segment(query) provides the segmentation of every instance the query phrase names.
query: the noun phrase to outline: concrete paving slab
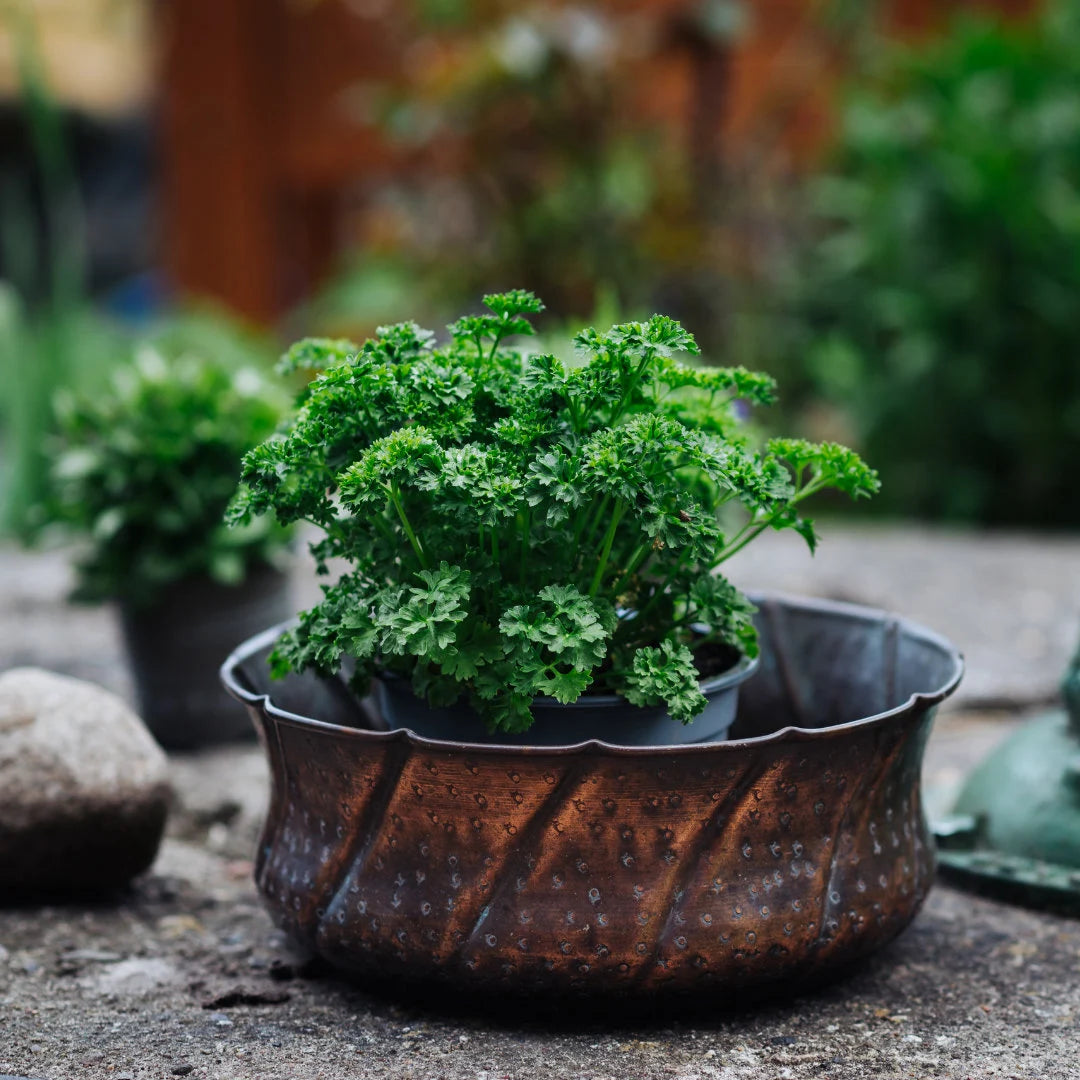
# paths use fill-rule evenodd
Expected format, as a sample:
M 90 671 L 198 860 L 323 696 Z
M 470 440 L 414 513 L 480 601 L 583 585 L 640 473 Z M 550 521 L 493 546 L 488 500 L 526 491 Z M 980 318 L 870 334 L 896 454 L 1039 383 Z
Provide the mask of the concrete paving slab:
M 1016 909 L 938 885 L 915 923 L 899 940 L 843 980 L 803 997 L 732 1013 L 711 1014 L 706 1000 L 690 1015 L 586 1026 L 569 1008 L 559 1022 L 519 1016 L 514 1022 L 460 1012 L 450 1000 L 437 1007 L 373 994 L 299 961 L 262 908 L 251 880 L 253 851 L 267 795 L 267 772 L 257 746 L 239 745 L 171 760 L 178 801 L 156 867 L 129 893 L 109 903 L 0 910 L 0 1073 L 49 1080 L 194 1077 L 203 1080 L 288 1080 L 368 1078 L 435 1080 L 847 1080 L 917 1078 L 1064 1080 L 1080 1074 L 1080 921 Z M 953 710 L 940 717 L 928 754 L 925 787 L 941 807 L 966 770 L 1020 721 L 1012 704 L 1051 697 L 1078 627 L 1077 542 L 992 538 L 982 541 L 909 530 L 832 530 L 813 564 L 788 536 L 768 537 L 777 557 L 740 563 L 739 583 L 831 595 L 895 608 L 954 636 L 968 651 L 977 701 L 1011 705 L 1003 712 Z M 63 604 L 65 558 L 3 551 L 0 555 L 0 668 L 31 662 L 91 678 L 128 693 L 115 625 L 106 611 L 74 611 Z M 1020 674 L 1013 670 L 1022 638 L 1030 662 Z M 1041 633 L 1040 642 L 1022 637 L 1025 626 Z
M 766 589 L 828 597 L 888 609 L 922 623 L 951 639 L 965 654 L 968 671 L 953 706 L 1010 707 L 1054 700 L 1062 673 L 1080 638 L 1080 536 L 1041 537 L 1018 534 L 943 530 L 917 526 L 844 526 L 821 523 L 822 541 L 813 557 L 799 537 L 789 533 L 767 533 L 727 564 L 732 580 L 743 589 Z

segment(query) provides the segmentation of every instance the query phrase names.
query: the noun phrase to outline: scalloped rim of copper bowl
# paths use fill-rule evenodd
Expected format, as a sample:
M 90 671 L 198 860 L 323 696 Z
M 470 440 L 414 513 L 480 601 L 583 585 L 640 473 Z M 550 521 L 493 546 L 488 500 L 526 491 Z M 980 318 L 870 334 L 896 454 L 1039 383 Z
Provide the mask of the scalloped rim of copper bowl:
M 778 593 L 750 593 L 754 603 L 773 602 L 789 607 L 872 621 L 892 620 L 899 631 L 940 649 L 952 662 L 952 675 L 936 690 L 913 692 L 903 704 L 853 721 L 818 727 L 785 726 L 765 735 L 712 743 L 619 745 L 592 738 L 568 745 L 513 745 L 493 741 L 467 742 L 422 737 L 407 727 L 383 731 L 341 725 L 287 711 L 274 704 L 270 694 L 261 694 L 244 688 L 234 674 L 237 668 L 277 639 L 292 624 L 292 620 L 270 628 L 239 645 L 223 662 L 218 673 L 227 691 L 239 701 L 285 723 L 370 740 L 408 743 L 419 748 L 453 749 L 474 754 L 519 754 L 525 756 L 556 756 L 598 753 L 625 756 L 700 754 L 704 750 L 732 751 L 786 741 L 809 741 L 838 737 L 848 732 L 909 713 L 915 715 L 940 704 L 956 690 L 965 672 L 964 655 L 945 637 L 916 622 L 870 606 Z

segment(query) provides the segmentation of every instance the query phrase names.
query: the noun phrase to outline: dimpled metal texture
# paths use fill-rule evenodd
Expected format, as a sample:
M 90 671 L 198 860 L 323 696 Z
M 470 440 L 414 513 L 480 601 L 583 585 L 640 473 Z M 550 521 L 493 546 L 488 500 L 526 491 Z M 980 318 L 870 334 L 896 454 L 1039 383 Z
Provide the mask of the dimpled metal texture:
M 557 748 L 509 747 L 424 740 L 407 731 L 369 731 L 338 687 L 305 675 L 269 684 L 265 659 L 274 631 L 239 648 L 222 669 L 227 687 L 248 705 L 272 764 L 273 792 L 256 866 L 257 885 L 279 923 L 295 940 L 334 964 L 358 973 L 496 992 L 636 996 L 743 987 L 815 977 L 881 947 L 911 922 L 930 886 L 935 860 L 920 797 L 920 765 L 935 706 L 959 683 L 963 660 L 947 642 L 912 624 L 862 607 L 757 596 L 762 643 L 761 670 L 744 685 L 732 742 L 674 747 L 618 748 L 596 742 Z

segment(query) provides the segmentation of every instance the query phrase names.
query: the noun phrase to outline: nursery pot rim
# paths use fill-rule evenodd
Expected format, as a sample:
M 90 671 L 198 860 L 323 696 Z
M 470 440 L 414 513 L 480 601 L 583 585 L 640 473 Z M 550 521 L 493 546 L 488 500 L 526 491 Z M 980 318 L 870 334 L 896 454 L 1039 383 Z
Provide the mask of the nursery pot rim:
M 738 661 L 721 673 L 700 680 L 698 685 L 702 693 L 706 695 L 741 684 L 756 672 L 760 663 L 760 657 L 751 657 L 741 654 Z M 638 708 L 621 696 L 614 694 L 583 694 L 573 702 L 563 703 L 544 695 L 534 697 L 531 704 L 535 708 L 558 710 L 570 710 L 586 708 Z M 394 672 L 384 671 L 374 677 L 384 682 L 405 683 L 406 679 Z
M 251 656 L 273 643 L 292 624 L 292 620 L 276 625 L 238 645 L 222 664 L 218 673 L 227 691 L 243 704 L 291 726 L 338 734 L 354 739 L 404 743 L 437 751 L 450 749 L 483 755 L 512 753 L 540 757 L 597 753 L 633 757 L 650 756 L 660 752 L 673 755 L 701 754 L 701 744 L 654 744 L 631 746 L 613 744 L 594 738 L 566 745 L 513 745 L 495 742 L 473 742 L 425 737 L 405 727 L 382 731 L 331 723 L 283 709 L 273 703 L 271 695 L 258 693 L 243 686 L 236 671 Z M 761 606 L 772 603 L 871 622 L 886 620 L 900 632 L 939 649 L 949 657 L 953 669 L 943 685 L 934 690 L 913 692 L 906 701 L 890 709 L 844 723 L 813 728 L 788 725 L 766 735 L 709 744 L 710 751 L 728 752 L 787 741 L 798 742 L 838 738 L 853 730 L 908 715 L 918 715 L 948 698 L 956 689 L 964 675 L 964 656 L 948 639 L 914 621 L 869 606 L 771 592 L 750 594 L 750 599 Z

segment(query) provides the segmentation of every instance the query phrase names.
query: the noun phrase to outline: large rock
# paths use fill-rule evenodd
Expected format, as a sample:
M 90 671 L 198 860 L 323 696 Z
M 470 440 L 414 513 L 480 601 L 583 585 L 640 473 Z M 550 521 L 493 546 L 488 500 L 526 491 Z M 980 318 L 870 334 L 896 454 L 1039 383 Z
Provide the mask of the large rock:
M 170 794 L 166 758 L 140 720 L 121 699 L 95 685 L 37 669 L 21 667 L 0 675 L 0 900 L 36 893 L 65 894 L 100 891 L 120 886 L 152 864 L 163 832 Z

